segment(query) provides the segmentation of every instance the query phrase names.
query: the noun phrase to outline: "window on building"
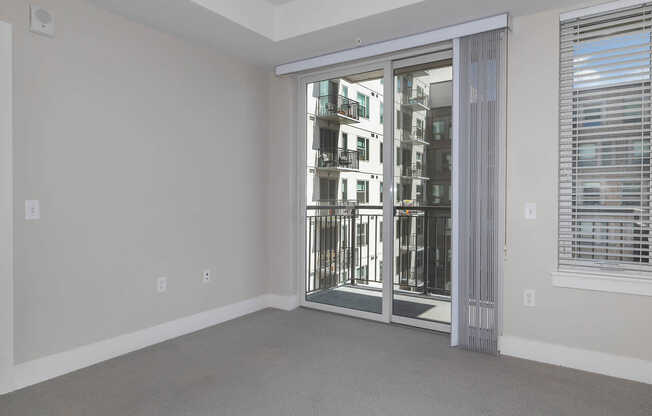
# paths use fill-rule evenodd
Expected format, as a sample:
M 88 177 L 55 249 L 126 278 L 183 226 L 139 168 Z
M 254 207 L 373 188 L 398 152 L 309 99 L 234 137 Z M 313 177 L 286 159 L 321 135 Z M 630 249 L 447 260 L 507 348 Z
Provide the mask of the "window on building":
M 341 197 L 342 201 L 347 201 L 348 199 L 348 180 L 346 179 L 342 179 L 341 188 Z
M 348 86 L 344 85 L 342 85 L 341 88 L 341 95 L 345 97 L 348 97 Z
M 361 137 L 357 137 L 357 148 L 359 156 L 359 160 L 364 161 L 369 161 L 369 139 Z
M 380 203 L 384 202 L 383 201 L 383 182 L 380 182 L 379 187 L 379 195 Z
M 325 128 L 320 128 L 319 131 L 320 149 L 324 151 L 328 151 L 333 152 L 337 147 L 337 139 L 338 131 Z
M 379 224 L 378 232 L 379 234 L 379 242 L 382 242 L 383 240 L 383 221 L 380 221 Z M 382 260 L 381 262 L 381 268 L 382 266 Z M 381 274 L 382 276 L 382 273 Z
M 364 223 L 362 224 L 357 224 L 356 227 L 357 228 L 356 233 L 356 246 L 360 247 L 365 246 L 367 246 L 369 242 L 369 237 L 368 233 L 369 229 L 369 225 L 368 223 Z
M 342 133 L 342 149 L 346 150 L 347 148 L 348 150 L 348 134 L 346 133 Z
M 383 102 L 380 102 L 380 123 L 383 124 L 384 120 L 384 107 Z
M 367 203 L 368 203 L 369 199 L 369 185 L 368 181 L 361 180 L 357 180 L 357 189 L 356 196 L 357 202 L 362 204 Z
M 321 178 L 320 177 L 319 182 L 320 189 L 319 190 L 320 197 L 320 201 L 334 201 L 336 198 L 336 186 L 337 182 L 333 179 Z
M 380 142 L 379 147 L 379 158 L 381 165 L 383 162 L 383 144 L 384 143 Z
M 359 113 L 360 117 L 367 118 L 368 120 L 369 116 L 369 96 L 366 95 L 359 92 L 357 94 L 357 99 L 359 103 Z
M 651 132 L 650 117 L 652 82 L 650 75 L 652 71 L 650 45 L 651 40 L 649 6 L 641 6 L 562 22 L 560 27 L 563 50 L 561 56 L 560 92 L 558 262 L 560 271 L 581 272 L 603 272 L 641 275 L 649 278 L 652 268 L 650 252 L 651 186 Z

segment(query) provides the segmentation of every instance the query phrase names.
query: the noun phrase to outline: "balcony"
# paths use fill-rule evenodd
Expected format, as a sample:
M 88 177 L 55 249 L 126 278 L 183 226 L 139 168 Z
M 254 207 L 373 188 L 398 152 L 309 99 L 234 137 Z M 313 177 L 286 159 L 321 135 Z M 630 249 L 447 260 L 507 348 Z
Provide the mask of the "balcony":
M 395 242 L 397 257 L 383 260 L 383 245 L 381 235 L 383 215 L 381 207 L 356 205 L 350 214 L 343 215 L 324 215 L 322 206 L 309 206 L 306 221 L 306 239 L 308 250 L 306 254 L 306 300 L 376 313 L 381 312 L 382 298 L 383 264 L 394 269 L 392 280 L 394 314 L 439 322 L 450 322 L 451 255 L 450 210 L 424 206 L 412 209 L 421 210 L 421 216 L 415 217 L 402 215 L 398 209 L 394 220 L 398 222 L 397 238 Z M 365 244 L 361 245 L 356 233 L 360 224 L 365 225 L 367 235 Z
M 421 126 L 415 124 L 409 127 L 405 128 L 398 131 L 398 136 L 402 143 L 416 145 L 428 145 L 428 142 L 425 137 L 425 129 Z
M 323 199 L 318 201 L 318 207 L 324 207 L 319 209 L 319 213 L 322 215 L 351 215 L 356 206 L 357 202 L 356 200 L 327 199 Z
M 401 104 L 402 109 L 409 109 L 413 111 L 422 111 L 429 110 L 428 106 L 429 102 L 428 86 L 423 82 L 416 79 L 413 79 L 411 83 L 402 89 Z
M 317 157 L 317 169 L 335 171 L 355 171 L 359 170 L 359 151 L 339 148 L 337 149 L 319 149 Z
M 359 122 L 359 103 L 356 101 L 340 95 L 331 94 L 318 97 L 318 104 L 317 117 L 321 119 L 341 124 L 350 124 Z
M 414 163 L 401 166 L 400 177 L 407 179 L 413 179 L 428 180 L 429 178 L 425 176 L 425 173 L 423 168 L 423 164 L 419 162 Z

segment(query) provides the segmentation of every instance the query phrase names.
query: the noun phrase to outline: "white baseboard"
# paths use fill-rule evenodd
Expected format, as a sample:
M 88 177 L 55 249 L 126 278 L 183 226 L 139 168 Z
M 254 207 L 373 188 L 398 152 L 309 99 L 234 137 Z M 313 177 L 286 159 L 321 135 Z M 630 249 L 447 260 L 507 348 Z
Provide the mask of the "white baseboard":
M 48 380 L 152 345 L 215 325 L 270 307 L 286 310 L 294 309 L 297 305 L 296 296 L 286 296 L 267 294 L 193 315 L 113 338 L 101 341 L 23 363 L 14 366 L 12 388 L 7 391 L 0 391 L 0 395 Z
M 636 381 L 645 383 L 652 384 L 652 362 L 635 358 L 615 355 L 601 352 L 570 347 L 511 336 L 502 336 L 499 342 L 501 354 L 554 365 Z
M 299 305 L 299 300 L 296 295 L 288 295 L 266 294 L 266 300 L 267 306 L 274 308 L 288 311 L 297 308 Z

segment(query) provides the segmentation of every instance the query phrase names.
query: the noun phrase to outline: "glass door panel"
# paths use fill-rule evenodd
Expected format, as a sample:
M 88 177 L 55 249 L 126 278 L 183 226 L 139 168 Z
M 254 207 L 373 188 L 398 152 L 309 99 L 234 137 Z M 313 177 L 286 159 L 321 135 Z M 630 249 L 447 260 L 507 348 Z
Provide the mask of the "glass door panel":
M 406 67 L 394 70 L 394 146 L 395 150 L 394 173 L 395 198 L 394 205 L 394 262 L 392 300 L 392 320 L 426 327 L 428 323 L 443 324 L 444 329 L 451 324 L 451 270 L 452 254 L 451 237 L 452 221 L 451 212 L 452 190 L 452 64 L 450 59 L 429 64 Z
M 379 70 L 342 77 L 306 84 L 306 141 L 306 254 L 305 301 L 320 304 L 377 314 L 382 314 L 383 236 L 382 186 L 383 182 L 383 71 Z

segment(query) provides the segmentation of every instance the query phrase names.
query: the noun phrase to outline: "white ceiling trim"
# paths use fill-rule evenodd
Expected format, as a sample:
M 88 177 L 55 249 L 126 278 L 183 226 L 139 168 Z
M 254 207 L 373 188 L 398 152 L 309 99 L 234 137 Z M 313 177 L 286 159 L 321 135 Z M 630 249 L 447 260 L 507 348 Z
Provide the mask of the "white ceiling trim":
M 275 4 L 267 0 L 190 0 L 190 1 L 226 18 L 275 42 L 302 35 L 400 8 L 422 2 L 425 0 L 376 0 L 366 1 L 358 0 L 353 3 L 349 0 L 309 0 L 293 1 Z
M 506 13 L 482 19 L 438 29 L 422 33 L 385 41 L 301 60 L 276 66 L 275 71 L 276 75 L 286 75 L 310 70 L 326 66 L 344 63 L 408 49 L 419 47 L 474 34 L 508 27 L 508 14 Z

